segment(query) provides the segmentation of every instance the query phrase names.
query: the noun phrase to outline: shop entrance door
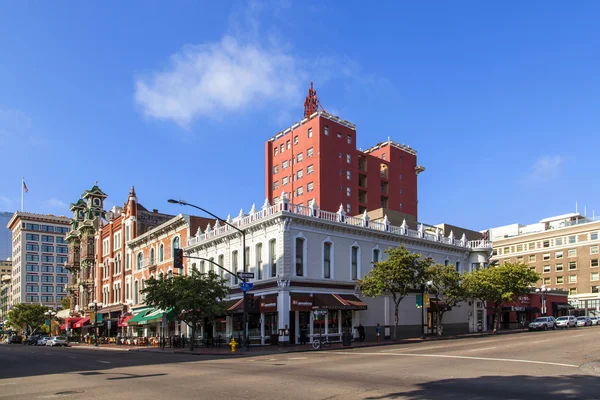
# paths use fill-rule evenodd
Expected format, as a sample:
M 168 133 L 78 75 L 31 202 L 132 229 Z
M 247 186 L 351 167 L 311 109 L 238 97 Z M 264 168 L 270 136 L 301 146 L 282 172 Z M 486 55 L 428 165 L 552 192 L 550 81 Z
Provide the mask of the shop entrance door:
M 308 311 L 299 311 L 299 330 L 300 344 L 304 344 L 308 343 L 309 339 L 310 331 L 310 321 L 311 313 Z
M 290 323 L 289 330 L 289 336 L 290 344 L 296 344 L 296 331 L 295 327 L 296 327 L 295 315 L 295 311 L 290 311 L 290 315 L 289 319 Z

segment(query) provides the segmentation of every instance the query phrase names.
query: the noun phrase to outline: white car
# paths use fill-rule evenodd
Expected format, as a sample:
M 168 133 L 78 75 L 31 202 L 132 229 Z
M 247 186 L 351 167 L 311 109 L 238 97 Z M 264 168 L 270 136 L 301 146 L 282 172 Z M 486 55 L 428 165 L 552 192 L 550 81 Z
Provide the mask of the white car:
M 592 325 L 599 325 L 600 323 L 600 318 L 598 317 L 590 317 L 590 318 L 592 321 Z
M 577 321 L 577 319 L 573 316 L 561 316 L 556 319 L 556 324 L 557 328 L 567 328 L 576 327 Z
M 57 337 L 52 337 L 46 341 L 45 345 L 48 346 L 52 347 L 57 346 L 61 346 L 68 347 L 68 345 L 67 338 L 63 336 L 55 336 Z
M 40 340 L 39 338 L 36 344 L 38 346 L 45 346 L 47 341 L 51 339 L 51 337 L 42 337 Z

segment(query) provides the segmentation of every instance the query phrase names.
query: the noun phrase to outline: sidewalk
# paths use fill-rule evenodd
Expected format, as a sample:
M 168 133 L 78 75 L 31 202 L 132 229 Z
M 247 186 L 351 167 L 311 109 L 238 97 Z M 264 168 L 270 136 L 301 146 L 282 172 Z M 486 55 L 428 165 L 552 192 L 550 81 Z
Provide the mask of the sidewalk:
M 187 348 L 173 348 L 167 347 L 163 349 L 159 347 L 152 347 L 126 346 L 111 344 L 104 344 L 97 347 L 85 344 L 73 344 L 71 348 L 78 348 L 92 350 L 127 351 L 146 352 L 174 354 L 206 355 L 219 356 L 235 356 L 242 357 L 270 355 L 314 351 L 311 344 L 303 345 L 293 345 L 285 347 L 275 346 L 254 346 L 248 351 L 238 348 L 235 352 L 231 352 L 230 346 L 224 345 L 220 348 L 208 348 L 204 347 L 196 348 L 192 351 Z M 489 333 L 468 333 L 464 334 L 438 337 L 439 336 L 429 336 L 424 339 L 416 338 L 410 338 L 395 340 L 384 340 L 379 343 L 373 342 L 363 342 L 353 341 L 351 346 L 343 346 L 342 343 L 333 343 L 330 348 L 319 351 L 332 350 L 346 350 L 354 348 L 364 348 L 416 343 L 446 340 L 458 340 L 462 339 L 493 336 L 495 334 Z M 501 335 L 522 333 L 527 331 L 519 330 L 498 331 L 495 335 Z

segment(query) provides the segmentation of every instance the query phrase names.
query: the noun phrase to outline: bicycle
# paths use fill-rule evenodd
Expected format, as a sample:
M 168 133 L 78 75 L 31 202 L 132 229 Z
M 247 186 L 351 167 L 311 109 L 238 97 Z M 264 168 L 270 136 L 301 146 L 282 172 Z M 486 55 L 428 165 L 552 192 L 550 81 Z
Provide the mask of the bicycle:
M 320 337 L 318 338 L 313 339 L 312 346 L 314 350 L 317 350 L 321 348 L 327 348 L 331 347 L 331 343 L 327 337 L 323 338 Z

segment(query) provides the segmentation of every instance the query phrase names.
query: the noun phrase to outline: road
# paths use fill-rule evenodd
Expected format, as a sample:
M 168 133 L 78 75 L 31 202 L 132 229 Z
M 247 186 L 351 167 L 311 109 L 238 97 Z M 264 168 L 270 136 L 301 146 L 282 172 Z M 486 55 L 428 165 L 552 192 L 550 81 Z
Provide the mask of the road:
M 600 360 L 600 326 L 559 331 L 537 332 L 364 348 L 257 356 L 247 354 L 239 357 L 149 353 L 67 348 L 54 348 L 7 345 L 0 346 L 0 399 L 151 399 L 188 398 L 217 400 L 234 399 L 462 399 L 600 399 L 600 376 L 589 373 L 582 365 Z

